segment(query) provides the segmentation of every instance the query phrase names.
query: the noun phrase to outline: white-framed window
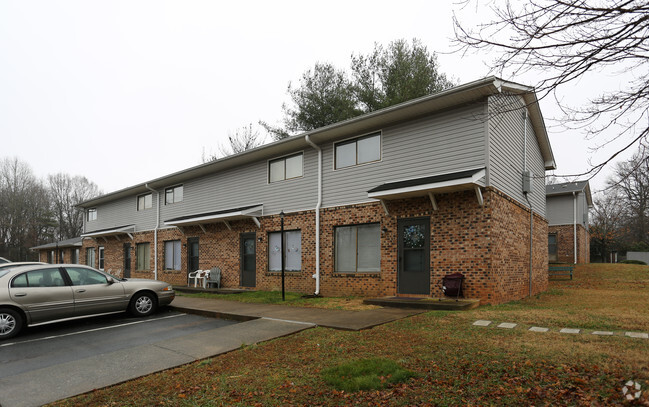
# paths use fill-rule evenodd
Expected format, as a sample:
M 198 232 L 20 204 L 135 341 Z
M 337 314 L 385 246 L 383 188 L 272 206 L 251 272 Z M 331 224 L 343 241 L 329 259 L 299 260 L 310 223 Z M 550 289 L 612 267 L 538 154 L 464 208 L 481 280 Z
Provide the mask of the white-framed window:
M 150 266 L 150 243 L 138 243 L 136 246 L 136 270 L 141 271 L 149 270 Z
M 96 261 L 95 253 L 95 249 L 96 248 L 92 247 L 86 249 L 86 265 L 90 266 L 91 267 L 95 267 L 95 259 Z
M 54 254 L 55 252 L 56 251 L 52 250 L 48 252 L 47 257 L 47 263 L 52 264 L 54 264 Z
M 335 168 L 338 169 L 377 161 L 381 161 L 381 133 L 377 132 L 372 134 L 340 142 L 335 144 Z
M 80 251 L 79 248 L 75 248 L 71 253 L 72 259 L 71 257 L 70 263 L 74 264 L 78 264 L 79 260 L 79 255 Z
M 164 259 L 165 257 L 165 264 L 164 266 L 165 270 L 181 270 L 181 240 L 175 240 L 173 241 L 166 241 L 165 244 Z
M 170 204 L 179 202 L 183 201 L 183 185 L 179 185 L 177 186 L 171 187 L 166 189 L 165 192 L 165 204 Z
M 284 255 L 284 271 L 301 271 L 301 257 L 302 253 L 301 246 L 301 230 L 292 230 L 290 231 L 284 231 L 283 249 Z M 282 261 L 280 253 L 282 245 L 282 236 L 281 232 L 272 232 L 268 234 L 269 256 L 269 271 L 281 271 L 281 261 Z
M 97 209 L 95 208 L 91 208 L 87 210 L 87 220 L 89 221 L 93 221 L 97 219 Z
M 360 225 L 344 226 L 336 227 L 334 240 L 335 250 L 335 272 L 345 273 L 366 272 L 380 272 L 380 225 L 377 223 Z
M 149 194 L 141 195 L 137 197 L 137 211 L 142 211 L 146 209 L 152 208 L 152 195 L 150 192 Z
M 101 270 L 104 270 L 104 257 L 105 251 L 103 246 L 100 246 L 98 249 L 99 267 L 97 267 Z
M 290 179 L 302 177 L 303 175 L 303 153 L 296 154 L 269 161 L 268 178 L 269 183 Z

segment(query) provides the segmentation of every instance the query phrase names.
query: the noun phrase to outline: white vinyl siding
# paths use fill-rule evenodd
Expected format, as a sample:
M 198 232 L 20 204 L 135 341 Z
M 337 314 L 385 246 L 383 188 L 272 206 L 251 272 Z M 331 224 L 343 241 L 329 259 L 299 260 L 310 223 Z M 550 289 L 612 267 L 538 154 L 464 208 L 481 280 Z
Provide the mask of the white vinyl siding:
M 380 271 L 380 224 L 376 224 L 335 227 L 335 272 L 376 272 Z
M 301 247 L 301 231 L 297 230 L 298 231 L 284 231 L 284 271 L 301 271 L 301 256 L 302 252 Z M 281 236 L 281 232 L 274 232 L 269 234 L 268 242 L 269 246 L 269 271 L 281 271 L 281 260 L 280 253 L 282 245 Z
M 174 241 L 165 241 L 165 250 L 164 254 L 165 258 L 165 270 L 181 270 L 181 243 L 179 239 Z

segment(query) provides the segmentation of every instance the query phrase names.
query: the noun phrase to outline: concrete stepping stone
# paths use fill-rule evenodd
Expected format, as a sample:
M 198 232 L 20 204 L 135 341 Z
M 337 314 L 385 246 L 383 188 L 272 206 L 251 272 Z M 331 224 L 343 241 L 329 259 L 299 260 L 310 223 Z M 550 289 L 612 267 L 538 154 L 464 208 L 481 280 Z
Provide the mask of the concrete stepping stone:
M 529 328 L 529 331 L 534 332 L 548 332 L 549 330 L 549 328 L 542 327 L 538 327 L 534 326 Z
M 632 332 L 627 332 L 626 331 L 625 336 L 633 338 L 648 339 L 649 339 L 649 335 L 648 333 Z
M 518 325 L 515 323 L 509 323 L 503 322 L 505 323 L 502 323 L 497 326 L 498 328 L 511 329 L 515 328 Z
M 474 326 L 489 326 L 492 322 L 493 321 L 485 320 L 478 320 L 473 323 Z
M 590 334 L 604 336 L 610 336 L 614 335 L 614 332 L 610 331 L 594 331 Z
M 573 334 L 578 334 L 582 331 L 580 329 L 568 328 L 564 328 L 560 330 L 560 333 Z

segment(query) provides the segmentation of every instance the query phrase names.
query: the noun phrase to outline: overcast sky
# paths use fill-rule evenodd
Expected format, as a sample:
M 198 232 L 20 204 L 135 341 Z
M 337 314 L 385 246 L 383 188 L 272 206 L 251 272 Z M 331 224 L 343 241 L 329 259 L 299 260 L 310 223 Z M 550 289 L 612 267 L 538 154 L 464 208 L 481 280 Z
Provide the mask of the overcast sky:
M 351 53 L 370 53 L 375 42 L 386 44 L 398 38 L 418 38 L 432 51 L 438 52 L 442 71 L 462 84 L 486 76 L 488 55 L 462 56 L 451 52 L 452 18 L 454 9 L 461 20 L 473 25 L 486 17 L 487 9 L 460 10 L 451 2 L 418 1 L 329 1 L 321 3 L 298 1 L 56 1 L 1 0 L 0 5 L 0 157 L 15 156 L 30 164 L 38 178 L 59 172 L 85 176 L 107 193 L 200 164 L 203 150 L 214 153 L 229 133 L 260 120 L 279 124 L 289 81 L 297 82 L 303 72 L 318 62 L 330 62 L 341 68 L 349 68 Z M 588 149 L 582 133 L 555 128 L 551 120 L 561 115 L 553 100 L 543 100 L 541 104 L 560 174 L 580 173 L 588 168 Z M 577 103 L 585 99 L 598 82 L 593 79 L 576 84 L 575 92 L 565 93 Z M 534 76 L 504 78 L 534 86 Z M 604 184 L 605 173 L 592 181 L 596 188 Z M 612 146 L 592 159 L 599 159 L 616 146 Z M 613 84 L 624 79 L 607 77 Z

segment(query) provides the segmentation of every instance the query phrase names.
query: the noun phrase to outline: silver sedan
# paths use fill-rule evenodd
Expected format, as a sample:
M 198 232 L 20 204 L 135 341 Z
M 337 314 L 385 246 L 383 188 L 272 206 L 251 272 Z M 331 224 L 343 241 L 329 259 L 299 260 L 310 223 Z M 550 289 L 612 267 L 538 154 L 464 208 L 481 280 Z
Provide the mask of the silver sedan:
M 118 278 L 99 270 L 86 266 L 74 264 L 19 265 L 0 268 L 0 340 L 16 336 L 24 327 L 109 313 L 129 311 L 136 316 L 146 316 L 152 314 L 160 306 L 168 305 L 176 297 L 171 285 L 161 281 L 144 279 Z

